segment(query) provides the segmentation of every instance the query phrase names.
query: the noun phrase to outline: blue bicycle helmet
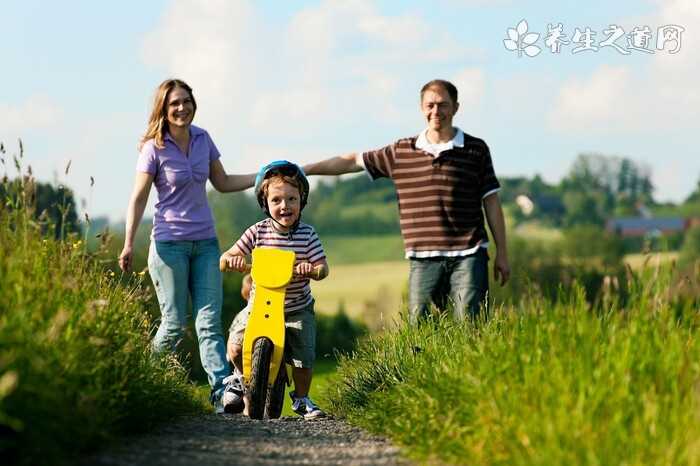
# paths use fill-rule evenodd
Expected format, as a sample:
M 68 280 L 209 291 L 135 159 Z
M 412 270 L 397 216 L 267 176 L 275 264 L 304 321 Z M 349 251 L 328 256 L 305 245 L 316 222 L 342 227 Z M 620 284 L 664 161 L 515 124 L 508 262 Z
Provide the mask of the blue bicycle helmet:
M 255 194 L 259 204 L 262 209 L 268 212 L 267 204 L 262 191 L 262 184 L 264 180 L 273 175 L 278 174 L 291 177 L 298 179 L 302 186 L 300 204 L 300 208 L 302 211 L 307 202 L 309 193 L 309 184 L 306 175 L 301 167 L 291 162 L 284 160 L 277 160 L 266 165 L 261 168 L 256 177 L 254 188 Z

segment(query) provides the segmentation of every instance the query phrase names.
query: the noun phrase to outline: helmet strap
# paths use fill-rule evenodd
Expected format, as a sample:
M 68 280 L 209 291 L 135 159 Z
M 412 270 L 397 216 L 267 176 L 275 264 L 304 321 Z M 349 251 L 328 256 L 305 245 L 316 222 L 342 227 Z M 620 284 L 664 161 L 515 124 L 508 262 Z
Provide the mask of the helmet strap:
M 272 217 L 269 211 L 269 209 L 267 205 L 267 202 L 265 202 L 265 212 L 268 218 L 270 218 L 274 224 L 275 224 L 282 229 L 287 229 L 288 233 L 290 233 L 294 231 L 299 226 L 301 219 L 301 210 L 298 217 L 294 224 L 290 227 L 288 229 L 283 225 Z

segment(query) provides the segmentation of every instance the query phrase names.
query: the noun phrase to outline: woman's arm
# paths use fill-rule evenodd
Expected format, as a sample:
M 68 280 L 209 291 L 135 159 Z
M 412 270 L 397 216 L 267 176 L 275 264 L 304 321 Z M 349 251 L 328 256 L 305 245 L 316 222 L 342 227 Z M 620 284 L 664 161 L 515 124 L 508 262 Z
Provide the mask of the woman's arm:
M 210 174 L 209 179 L 216 190 L 223 193 L 226 192 L 231 192 L 242 191 L 251 187 L 254 185 L 256 174 L 234 175 L 228 175 L 219 159 L 210 162 Z
M 128 272 L 132 269 L 133 253 L 133 244 L 136 232 L 143 215 L 147 202 L 154 177 L 150 174 L 143 172 L 138 172 L 136 176 L 134 186 L 128 206 L 126 220 L 124 247 L 119 257 L 119 266 L 124 272 Z

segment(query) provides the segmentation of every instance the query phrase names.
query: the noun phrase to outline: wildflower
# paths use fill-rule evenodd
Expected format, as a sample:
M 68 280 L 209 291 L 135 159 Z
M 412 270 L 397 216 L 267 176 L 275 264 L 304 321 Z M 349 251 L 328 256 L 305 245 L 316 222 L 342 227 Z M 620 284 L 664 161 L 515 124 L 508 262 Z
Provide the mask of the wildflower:
M 76 241 L 78 242 L 73 243 L 72 248 L 75 249 L 79 248 L 82 244 L 82 240 Z
M 114 277 L 116 275 L 114 271 L 112 270 L 110 270 L 108 274 L 109 274 L 110 277 Z
M 146 271 L 144 270 L 143 270 L 137 274 L 141 277 L 143 277 L 145 275 Z

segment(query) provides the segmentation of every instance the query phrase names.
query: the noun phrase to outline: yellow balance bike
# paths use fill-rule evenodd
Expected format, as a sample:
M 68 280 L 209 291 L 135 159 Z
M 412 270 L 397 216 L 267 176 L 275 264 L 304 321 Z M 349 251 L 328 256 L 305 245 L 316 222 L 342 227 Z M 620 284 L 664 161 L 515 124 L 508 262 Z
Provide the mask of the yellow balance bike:
M 251 272 L 255 287 L 255 293 L 249 318 L 244 334 L 243 343 L 243 371 L 245 391 L 250 401 L 247 414 L 253 419 L 260 419 L 264 417 L 275 419 L 280 417 L 285 399 L 285 389 L 290 380 L 284 360 L 285 330 L 284 307 L 286 288 L 292 277 L 295 258 L 295 252 L 269 248 L 255 248 L 252 252 L 252 265 Z

